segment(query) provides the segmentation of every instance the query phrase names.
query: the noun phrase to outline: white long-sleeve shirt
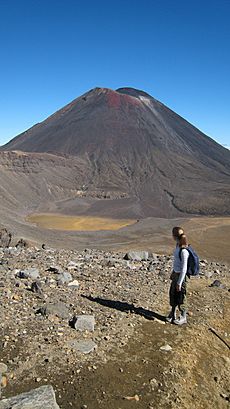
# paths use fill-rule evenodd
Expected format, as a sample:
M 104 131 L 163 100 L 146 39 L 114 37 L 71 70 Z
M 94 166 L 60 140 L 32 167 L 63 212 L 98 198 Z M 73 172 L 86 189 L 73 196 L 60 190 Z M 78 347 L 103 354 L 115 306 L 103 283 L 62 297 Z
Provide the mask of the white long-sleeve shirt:
M 189 254 L 188 250 L 186 248 L 182 248 L 182 249 L 177 245 L 174 252 L 173 257 L 174 255 L 173 264 L 173 268 L 174 272 L 178 273 L 179 277 L 178 278 L 177 284 L 179 285 L 180 289 L 183 282 L 184 281 L 187 270 L 187 266 Z M 179 256 L 179 255 L 180 251 L 181 250 L 181 260 Z

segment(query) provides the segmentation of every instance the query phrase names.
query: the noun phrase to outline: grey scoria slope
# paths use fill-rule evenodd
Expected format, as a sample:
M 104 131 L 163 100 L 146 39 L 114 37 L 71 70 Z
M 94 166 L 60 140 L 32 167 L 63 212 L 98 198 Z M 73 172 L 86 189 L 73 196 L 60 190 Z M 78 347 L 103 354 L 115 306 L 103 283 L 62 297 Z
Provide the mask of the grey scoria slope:
M 73 213 L 78 207 L 81 199 L 81 210 L 92 214 L 119 217 L 144 217 L 148 216 L 173 217 L 189 213 L 226 215 L 230 213 L 230 152 L 218 144 L 164 105 L 146 93 L 130 88 L 122 88 L 115 91 L 104 88 L 95 88 L 72 102 L 42 122 L 16 137 L 1 148 L 0 157 L 2 194 L 7 202 L 7 183 L 11 190 L 11 202 L 18 201 L 18 196 L 23 195 L 28 206 L 35 208 L 42 203 L 59 201 L 58 206 L 53 209 Z

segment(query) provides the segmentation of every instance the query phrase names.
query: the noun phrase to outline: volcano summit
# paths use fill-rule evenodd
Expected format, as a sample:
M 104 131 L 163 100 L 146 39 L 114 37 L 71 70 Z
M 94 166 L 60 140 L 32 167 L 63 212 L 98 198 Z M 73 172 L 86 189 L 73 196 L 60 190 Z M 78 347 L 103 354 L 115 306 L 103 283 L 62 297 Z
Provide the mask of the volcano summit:
M 218 215 L 230 215 L 230 152 L 201 132 L 184 119 L 145 92 L 130 88 L 121 88 L 116 91 L 105 88 L 95 88 L 75 100 L 49 117 L 13 139 L 1 148 L 0 154 L 1 178 L 0 190 L 2 199 L 0 212 L 5 215 L 10 213 L 24 215 L 33 212 L 53 212 L 72 215 L 106 216 L 115 218 L 176 217 L 183 217 L 189 214 Z

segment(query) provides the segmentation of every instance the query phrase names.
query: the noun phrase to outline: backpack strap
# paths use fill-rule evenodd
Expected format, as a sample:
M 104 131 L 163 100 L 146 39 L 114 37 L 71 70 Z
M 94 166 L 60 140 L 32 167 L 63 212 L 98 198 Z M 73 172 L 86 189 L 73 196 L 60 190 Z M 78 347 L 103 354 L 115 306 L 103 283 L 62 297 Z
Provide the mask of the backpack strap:
M 191 251 L 189 247 L 191 245 L 187 245 L 189 246 L 185 248 L 180 248 L 179 253 L 179 255 L 180 261 L 182 257 L 181 256 L 182 250 L 185 249 L 188 251 L 189 255 L 189 257 L 187 263 L 188 263 L 187 266 L 187 270 L 186 274 L 189 279 L 190 279 L 190 273 L 188 273 L 188 270 L 189 260 L 191 256 Z
M 179 255 L 180 261 L 182 257 L 181 256 L 182 250 L 185 249 L 189 252 L 189 256 L 190 255 L 189 246 L 188 247 L 184 248 L 186 247 L 180 248 L 179 253 Z

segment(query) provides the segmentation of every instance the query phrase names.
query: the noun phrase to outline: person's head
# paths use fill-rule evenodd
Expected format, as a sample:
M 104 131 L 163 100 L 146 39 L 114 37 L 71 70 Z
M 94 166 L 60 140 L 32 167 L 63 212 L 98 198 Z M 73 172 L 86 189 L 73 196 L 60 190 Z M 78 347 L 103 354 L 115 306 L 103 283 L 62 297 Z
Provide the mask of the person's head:
M 174 240 L 179 241 L 180 236 L 184 234 L 184 232 L 183 228 L 179 227 L 173 227 L 172 231 L 172 235 L 174 239 Z

